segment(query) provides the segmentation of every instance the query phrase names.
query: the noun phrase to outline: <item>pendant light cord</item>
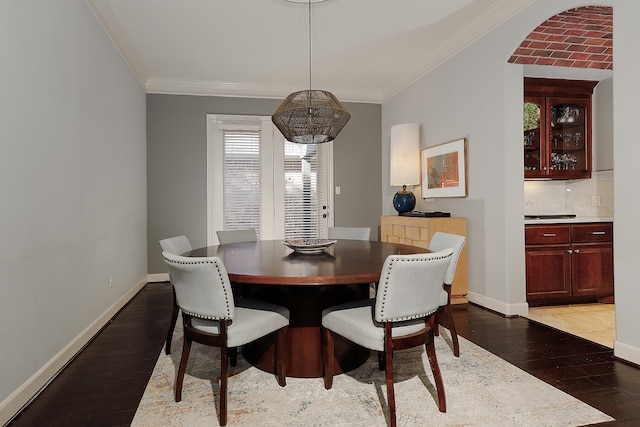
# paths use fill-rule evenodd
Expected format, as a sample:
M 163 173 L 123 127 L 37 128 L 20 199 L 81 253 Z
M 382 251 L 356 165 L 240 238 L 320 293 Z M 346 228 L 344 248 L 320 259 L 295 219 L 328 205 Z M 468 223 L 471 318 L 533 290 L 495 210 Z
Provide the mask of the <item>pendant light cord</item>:
M 312 32 L 311 27 L 312 23 L 311 14 L 311 0 L 309 0 L 308 3 L 308 32 L 309 54 L 309 90 L 311 93 L 312 85 Z

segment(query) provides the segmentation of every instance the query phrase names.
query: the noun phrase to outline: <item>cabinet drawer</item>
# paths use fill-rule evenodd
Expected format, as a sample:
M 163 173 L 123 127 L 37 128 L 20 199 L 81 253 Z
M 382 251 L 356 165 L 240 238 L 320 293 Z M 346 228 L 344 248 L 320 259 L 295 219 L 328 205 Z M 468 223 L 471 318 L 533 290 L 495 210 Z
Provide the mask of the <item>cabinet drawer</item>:
M 608 242 L 613 241 L 613 223 L 590 223 L 588 224 L 575 224 L 571 226 L 571 236 L 572 242 L 601 242 L 606 241 Z
M 525 245 L 547 244 L 570 243 L 570 225 L 527 225 L 525 228 Z

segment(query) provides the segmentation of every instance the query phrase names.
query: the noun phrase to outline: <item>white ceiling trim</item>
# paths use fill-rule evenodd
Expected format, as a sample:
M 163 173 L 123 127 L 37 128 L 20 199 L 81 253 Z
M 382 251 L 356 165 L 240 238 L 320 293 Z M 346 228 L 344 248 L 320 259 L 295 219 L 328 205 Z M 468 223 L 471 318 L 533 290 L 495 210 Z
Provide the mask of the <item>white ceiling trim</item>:
M 140 83 L 144 87 L 148 77 L 148 73 L 132 47 L 114 14 L 111 8 L 106 1 L 96 0 L 86 0 L 87 4 L 98 20 L 131 70 L 135 77 Z
M 155 78 L 149 78 L 144 86 L 147 93 L 187 95 L 212 96 L 255 98 L 284 99 L 291 93 L 290 87 L 286 85 L 269 87 L 264 85 L 244 84 L 233 82 L 219 82 L 204 80 L 186 80 Z M 337 90 L 332 87 L 331 92 L 343 102 L 382 103 L 382 93 L 378 91 L 354 91 L 347 89 Z
M 475 0 L 466 7 L 462 8 L 431 25 L 409 30 L 416 46 L 420 46 L 420 40 L 424 41 L 425 48 L 414 55 L 420 59 L 408 67 L 385 87 L 365 89 L 353 89 L 348 87 L 331 85 L 331 90 L 339 99 L 349 102 L 383 103 L 489 32 L 537 0 Z M 151 77 L 153 70 L 148 70 L 141 60 L 120 24 L 108 0 L 85 0 L 142 86 L 150 93 L 215 96 L 228 96 L 283 99 L 291 92 L 291 82 L 285 81 L 276 84 L 234 82 Z
M 481 13 L 473 15 L 470 20 L 447 40 L 445 39 L 437 51 L 425 56 L 425 59 L 409 70 L 405 74 L 384 89 L 382 95 L 382 101 L 387 100 L 407 87 L 470 45 L 475 41 L 491 31 L 537 0 L 501 0 L 490 2 L 490 7 L 483 7 Z

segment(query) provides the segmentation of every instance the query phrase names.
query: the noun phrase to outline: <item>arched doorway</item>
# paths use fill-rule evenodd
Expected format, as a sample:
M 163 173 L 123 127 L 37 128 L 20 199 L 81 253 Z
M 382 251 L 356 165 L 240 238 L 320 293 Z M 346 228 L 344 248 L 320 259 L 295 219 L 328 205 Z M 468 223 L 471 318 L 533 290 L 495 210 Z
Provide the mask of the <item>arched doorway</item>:
M 524 181 L 525 214 L 531 213 L 544 204 L 549 204 L 549 198 L 564 194 L 563 206 L 567 213 L 577 208 L 582 216 L 613 217 L 613 116 L 612 112 L 613 74 L 613 8 L 601 6 L 587 6 L 567 10 L 551 17 L 534 29 L 522 42 L 507 61 L 523 65 L 525 77 L 555 78 L 600 81 L 594 99 L 601 104 L 593 118 L 599 133 L 594 133 L 594 158 L 592 179 L 574 182 Z M 530 308 L 528 318 L 599 343 L 612 348 L 615 338 L 615 316 L 613 304 L 588 305 L 583 305 Z M 579 197 L 592 199 L 585 202 Z M 563 191 L 557 191 L 564 185 Z

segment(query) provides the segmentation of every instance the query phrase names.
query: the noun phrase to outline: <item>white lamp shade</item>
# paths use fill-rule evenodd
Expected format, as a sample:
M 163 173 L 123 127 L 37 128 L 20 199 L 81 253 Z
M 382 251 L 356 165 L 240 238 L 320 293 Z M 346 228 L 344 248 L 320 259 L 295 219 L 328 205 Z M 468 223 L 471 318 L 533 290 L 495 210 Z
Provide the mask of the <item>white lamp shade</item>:
M 413 123 L 395 125 L 391 127 L 390 144 L 390 185 L 395 186 L 412 185 L 416 185 L 420 184 L 420 129 L 419 124 Z

